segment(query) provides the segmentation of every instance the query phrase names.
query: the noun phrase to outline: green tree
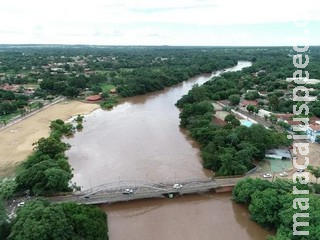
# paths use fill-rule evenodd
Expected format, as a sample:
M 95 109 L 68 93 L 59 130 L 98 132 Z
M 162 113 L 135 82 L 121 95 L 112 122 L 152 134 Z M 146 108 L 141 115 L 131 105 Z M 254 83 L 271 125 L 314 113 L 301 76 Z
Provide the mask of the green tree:
M 254 112 L 255 107 L 253 105 L 249 104 L 247 107 L 247 109 L 250 113 Z
M 44 154 L 46 154 L 52 158 L 54 158 L 57 154 L 65 152 L 70 146 L 59 139 L 53 138 L 54 137 L 50 137 L 48 138 L 42 138 L 32 145 L 36 146 L 35 147 L 35 149 L 43 153 Z
M 237 183 L 232 192 L 233 198 L 237 203 L 242 203 L 248 205 L 251 203 L 252 199 L 252 195 L 257 191 L 262 191 L 270 187 L 271 187 L 271 183 L 268 181 L 263 180 L 258 178 L 257 179 L 249 178 L 245 178 Z
M 229 123 L 233 122 L 231 121 L 237 118 L 232 114 L 228 114 L 227 116 L 226 114 L 224 121 L 228 123 Z
M 231 122 L 232 126 L 235 127 L 242 125 L 241 124 L 241 122 L 237 119 L 233 119 Z
M 279 100 L 278 96 L 274 94 L 273 94 L 269 96 L 268 97 L 269 105 L 271 109 L 272 110 L 276 110 L 274 111 L 278 110 L 279 104 L 280 103 Z
M 24 169 L 17 175 L 16 180 L 17 184 L 17 188 L 23 190 L 31 190 L 31 193 L 41 195 L 48 193 L 67 191 L 71 190 L 69 187 L 69 182 L 72 178 L 72 174 L 69 167 L 68 172 L 60 167 L 58 161 L 46 160 L 35 164 L 28 168 Z
M 3 200 L 0 197 L 0 239 L 6 240 L 10 233 L 11 225 L 7 214 L 6 211 Z
M 249 91 L 251 92 L 247 92 L 244 97 L 246 100 L 254 100 L 260 97 L 259 93 L 256 91 Z
M 270 229 L 279 226 L 279 222 L 280 222 L 278 214 L 281 208 L 281 203 L 279 198 L 279 194 L 277 190 L 268 188 L 260 192 L 257 191 L 251 195 L 252 199 L 249 208 L 251 215 L 251 219 L 258 223 L 260 225 L 267 229 Z
M 275 124 L 276 123 L 278 119 L 277 118 L 274 114 L 272 114 L 269 116 L 269 121 L 270 119 L 271 123 Z
M 16 190 L 17 186 L 17 185 L 14 179 L 2 179 L 4 180 L 0 181 L 0 199 L 8 199 L 12 197 Z
M 14 220 L 12 230 L 9 236 L 8 240 L 30 240 L 34 239 L 45 240 L 49 239 L 56 240 L 77 240 L 81 239 L 96 240 L 107 240 L 108 238 L 106 219 L 106 214 L 96 207 L 80 205 L 73 203 L 65 203 L 57 205 L 51 205 L 47 200 L 35 200 L 28 203 L 17 211 L 17 216 Z
M 232 105 L 238 105 L 240 102 L 240 95 L 236 94 L 232 94 L 234 95 L 230 95 L 228 98 L 228 99 Z

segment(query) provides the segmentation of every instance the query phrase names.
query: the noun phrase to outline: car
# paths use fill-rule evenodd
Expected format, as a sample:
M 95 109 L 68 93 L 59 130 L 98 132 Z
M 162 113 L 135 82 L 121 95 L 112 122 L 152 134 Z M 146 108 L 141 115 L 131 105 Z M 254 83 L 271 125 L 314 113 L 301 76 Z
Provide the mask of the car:
M 133 189 L 130 189 L 128 188 L 124 190 L 123 193 L 124 194 L 132 194 L 133 193 Z
M 288 176 L 288 173 L 286 172 L 282 172 L 279 174 L 281 177 L 285 177 Z
M 265 178 L 271 178 L 272 176 L 273 175 L 267 173 L 262 176 Z
M 183 187 L 181 184 L 174 184 L 173 187 L 175 189 L 179 189 Z
M 304 168 L 300 168 L 295 171 L 300 173 L 305 171 L 305 169 Z
M 19 202 L 17 206 L 20 207 L 25 205 L 25 202 L 20 202 L 20 204 Z

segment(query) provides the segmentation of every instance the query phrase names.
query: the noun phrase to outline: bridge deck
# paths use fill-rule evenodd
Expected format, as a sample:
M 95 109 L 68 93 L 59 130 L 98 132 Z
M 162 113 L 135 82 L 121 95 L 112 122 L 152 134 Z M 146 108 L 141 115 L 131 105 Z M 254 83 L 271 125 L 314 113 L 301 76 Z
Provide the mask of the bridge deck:
M 67 196 L 54 197 L 50 198 L 51 201 L 56 202 L 62 202 L 71 201 L 84 204 L 97 204 L 121 202 L 135 200 L 153 198 L 163 198 L 170 193 L 179 195 L 200 193 L 207 192 L 219 188 L 229 186 L 233 186 L 242 178 L 233 178 L 231 179 L 203 180 L 194 180 L 171 183 L 154 183 L 132 182 L 121 183 L 117 185 L 116 183 L 102 185 L 85 191 L 81 193 Z M 173 188 L 173 184 L 182 184 L 182 187 L 178 189 Z M 125 189 L 132 189 L 132 193 L 128 194 L 124 194 Z

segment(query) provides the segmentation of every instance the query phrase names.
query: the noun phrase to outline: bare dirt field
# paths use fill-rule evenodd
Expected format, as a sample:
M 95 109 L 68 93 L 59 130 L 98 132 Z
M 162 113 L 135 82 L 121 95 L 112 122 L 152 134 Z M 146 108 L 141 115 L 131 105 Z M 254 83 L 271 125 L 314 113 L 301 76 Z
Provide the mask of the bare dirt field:
M 49 134 L 49 128 L 50 122 L 56 119 L 68 120 L 73 116 L 80 114 L 87 114 L 100 107 L 98 106 L 100 105 L 84 103 L 77 101 L 69 101 L 65 102 L 61 102 L 42 111 L 10 127 L 0 131 L 0 176 L 4 176 L 12 174 L 19 163 L 25 159 L 31 153 L 33 148 L 32 144 L 42 137 L 47 137 Z

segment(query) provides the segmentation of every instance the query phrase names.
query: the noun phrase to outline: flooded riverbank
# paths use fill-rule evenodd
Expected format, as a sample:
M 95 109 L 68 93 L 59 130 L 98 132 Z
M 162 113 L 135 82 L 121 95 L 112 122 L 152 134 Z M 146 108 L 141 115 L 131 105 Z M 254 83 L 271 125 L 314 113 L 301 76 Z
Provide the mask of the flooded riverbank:
M 179 109 L 174 105 L 178 99 L 189 91 L 195 83 L 202 84 L 214 75 L 218 75 L 223 71 L 218 71 L 211 75 L 210 74 L 198 76 L 176 86 L 168 88 L 160 92 L 129 98 L 110 111 L 98 109 L 86 117 L 83 131 L 67 141 L 73 146 L 67 153 L 74 171 L 74 181 L 84 189 L 86 189 L 106 183 L 124 180 L 160 182 L 173 181 L 181 181 L 192 178 L 203 179 L 210 177 L 211 172 L 202 168 L 198 145 L 179 128 Z M 251 62 L 241 62 L 236 66 L 226 71 L 235 71 L 251 65 Z
M 211 75 L 201 75 L 183 83 L 160 92 L 129 98 L 110 111 L 97 110 L 85 117 L 84 130 L 71 139 L 66 140 L 73 146 L 67 153 L 74 171 L 74 176 L 73 180 L 85 190 L 97 186 L 112 182 L 133 181 L 158 182 L 166 182 L 183 181 L 189 179 L 206 179 L 211 176 L 211 172 L 202 168 L 199 152 L 199 146 L 179 128 L 179 111 L 174 104 L 196 84 L 202 84 L 210 79 Z M 108 213 L 109 234 L 111 240 L 165 240 L 169 239 L 180 240 L 205 240 L 209 239 L 242 240 L 262 240 L 268 235 L 268 231 L 266 231 L 250 220 L 246 207 L 232 203 L 230 194 L 220 193 L 183 196 L 173 199 L 155 199 L 143 200 L 100 206 Z M 251 65 L 251 62 L 240 62 L 237 66 L 226 70 L 235 71 Z M 223 72 L 219 71 L 212 74 L 216 76 Z
M 58 119 L 68 120 L 71 117 L 78 114 L 88 114 L 99 107 L 100 105 L 84 103 L 77 101 L 64 101 L 45 109 L 44 109 L 38 113 L 18 123 L 0 131 L 0 172 L 0 176 L 14 175 L 16 167 L 32 152 L 34 147 L 32 144 L 37 141 L 42 137 L 48 137 L 50 130 L 49 126 L 52 121 Z

